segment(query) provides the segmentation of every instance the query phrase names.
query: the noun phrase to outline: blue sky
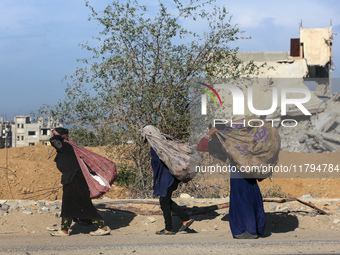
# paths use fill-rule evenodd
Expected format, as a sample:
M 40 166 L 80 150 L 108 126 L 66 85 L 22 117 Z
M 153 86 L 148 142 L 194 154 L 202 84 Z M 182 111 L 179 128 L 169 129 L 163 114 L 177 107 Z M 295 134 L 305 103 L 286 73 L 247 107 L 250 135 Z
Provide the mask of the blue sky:
M 80 49 L 79 44 L 88 41 L 94 36 L 98 35 L 100 28 L 95 21 L 88 21 L 90 11 L 85 5 L 83 0 L 0 0 L 0 116 L 6 116 L 9 121 L 16 115 L 30 114 L 44 104 L 55 104 L 64 97 L 66 82 L 62 80 L 64 76 L 72 74 L 79 65 L 77 59 L 90 56 L 86 50 Z M 335 67 L 333 77 L 340 78 L 340 0 L 282 0 L 278 1 L 266 0 L 216 0 L 217 5 L 224 5 L 232 17 L 232 24 L 238 24 L 241 30 L 245 31 L 245 36 L 252 36 L 250 40 L 236 41 L 240 51 L 289 51 L 290 38 L 299 38 L 299 25 L 301 20 L 304 28 L 315 28 L 328 27 L 332 19 L 334 37 L 333 44 L 333 59 Z M 98 12 L 104 8 L 112 1 L 104 0 L 89 0 Z M 156 5 L 158 1 L 151 0 L 143 2 Z M 334 91 L 340 91 L 340 89 L 335 87 Z M 196 24 L 198 29 L 201 24 Z

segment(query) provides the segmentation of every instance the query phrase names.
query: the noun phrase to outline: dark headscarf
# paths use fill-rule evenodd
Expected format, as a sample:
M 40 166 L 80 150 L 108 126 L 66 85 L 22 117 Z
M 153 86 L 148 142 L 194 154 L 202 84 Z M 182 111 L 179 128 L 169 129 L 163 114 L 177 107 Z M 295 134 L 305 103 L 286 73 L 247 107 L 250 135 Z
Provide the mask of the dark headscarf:
M 228 154 L 224 148 L 223 149 L 222 143 L 221 143 L 216 135 L 217 134 L 214 134 L 208 144 L 209 152 L 209 154 L 215 158 L 220 160 L 224 162 L 228 159 Z
M 61 127 L 57 127 L 59 128 L 55 128 L 55 131 L 61 135 L 68 134 L 68 129 L 63 128 Z
M 208 144 L 209 152 L 209 154 L 215 158 L 224 162 L 230 157 L 224 148 L 221 142 L 218 138 L 216 134 L 214 134 Z M 215 127 L 219 130 L 226 130 L 228 127 L 224 124 L 215 124 Z M 209 128 L 213 127 L 210 124 Z

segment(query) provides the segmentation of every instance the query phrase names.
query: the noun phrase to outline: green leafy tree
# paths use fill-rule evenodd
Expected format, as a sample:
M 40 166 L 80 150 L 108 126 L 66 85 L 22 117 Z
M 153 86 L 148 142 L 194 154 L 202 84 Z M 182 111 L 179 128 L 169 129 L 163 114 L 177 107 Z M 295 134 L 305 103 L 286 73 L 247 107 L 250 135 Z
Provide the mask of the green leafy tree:
M 108 144 L 109 143 L 114 140 L 114 135 L 118 135 L 114 133 L 109 133 L 113 131 L 112 130 L 108 130 L 101 128 L 101 129 L 97 127 L 97 129 L 95 132 L 87 128 L 76 126 L 74 126 L 69 130 L 70 134 L 70 139 L 76 142 L 81 146 L 86 146 L 95 147 Z
M 164 133 L 183 141 L 188 139 L 190 119 L 188 106 L 193 99 L 190 86 L 193 80 L 202 78 L 206 75 L 212 77 L 217 74 L 235 77 L 253 70 L 254 65 L 250 64 L 244 65 L 236 56 L 237 48 L 230 48 L 228 44 L 241 38 L 238 26 L 231 25 L 229 15 L 224 7 L 215 6 L 212 1 L 190 0 L 185 4 L 178 0 L 168 3 L 159 3 L 158 9 L 150 8 L 135 1 L 121 1 L 115 0 L 100 14 L 86 1 L 86 5 L 92 10 L 91 20 L 99 23 L 103 29 L 97 39 L 97 46 L 93 47 L 88 44 L 82 46 L 93 53 L 92 58 L 82 60 L 84 67 L 79 67 L 69 79 L 65 99 L 61 100 L 57 106 L 44 106 L 40 111 L 59 119 L 63 123 L 90 128 L 95 134 L 100 130 L 102 135 L 109 137 L 103 141 L 115 144 L 123 144 L 124 156 L 132 162 L 135 179 L 134 187 L 148 191 L 152 183 L 147 172 L 150 166 L 148 146 L 141 140 L 139 130 L 146 124 L 155 125 Z M 204 31 L 193 31 L 190 27 L 197 22 L 204 25 Z

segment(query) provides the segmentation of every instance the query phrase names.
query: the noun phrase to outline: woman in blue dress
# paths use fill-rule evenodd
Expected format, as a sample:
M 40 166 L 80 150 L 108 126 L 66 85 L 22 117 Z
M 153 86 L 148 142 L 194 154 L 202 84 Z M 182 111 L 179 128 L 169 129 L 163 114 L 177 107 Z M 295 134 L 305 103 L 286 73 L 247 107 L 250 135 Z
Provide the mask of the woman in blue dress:
M 165 228 L 161 230 L 156 232 L 156 234 L 161 235 L 172 235 L 176 233 L 173 228 L 172 218 L 171 211 L 175 212 L 183 221 L 183 223 L 179 231 L 187 230 L 194 220 L 184 211 L 171 199 L 173 192 L 177 189 L 179 182 L 170 172 L 166 165 L 161 161 L 153 148 L 151 146 L 151 166 L 153 170 L 153 181 L 154 179 L 153 188 L 154 192 L 152 193 L 156 196 L 159 196 L 159 200 L 165 223 Z
M 243 178 L 240 172 L 236 171 L 231 173 L 230 180 L 230 197 L 229 220 L 230 229 L 234 238 L 239 239 L 255 239 L 264 234 L 265 222 L 265 212 L 264 212 L 262 196 L 256 178 Z M 212 127 L 206 136 L 202 138 L 197 148 L 200 151 L 204 151 L 208 152 L 213 156 L 225 162 L 229 162 L 233 165 L 230 158 L 218 139 L 215 134 L 217 127 Z

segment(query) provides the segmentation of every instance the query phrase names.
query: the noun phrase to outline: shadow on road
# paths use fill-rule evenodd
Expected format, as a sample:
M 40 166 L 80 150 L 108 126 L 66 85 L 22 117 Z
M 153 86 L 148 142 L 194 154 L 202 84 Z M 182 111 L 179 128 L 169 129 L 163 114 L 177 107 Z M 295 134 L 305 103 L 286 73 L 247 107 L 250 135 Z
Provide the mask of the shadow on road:
M 263 237 L 265 237 L 269 236 L 273 233 L 284 233 L 294 231 L 299 225 L 298 219 L 295 215 L 291 215 L 286 212 L 273 212 L 269 213 L 265 213 L 266 219 L 265 233 Z M 229 214 L 227 214 L 220 220 L 225 221 L 229 221 Z
M 102 217 L 106 225 L 107 225 L 112 229 L 110 230 L 115 230 L 124 227 L 129 226 L 130 222 L 136 217 L 136 214 L 134 214 L 128 211 L 120 210 L 108 210 L 106 211 L 99 211 L 99 213 Z M 72 235 L 77 234 L 84 233 L 82 234 L 87 234 L 92 231 L 94 231 L 98 228 L 89 222 L 77 222 L 71 227 L 72 233 Z
M 266 219 L 265 236 L 266 234 L 275 233 L 284 233 L 294 231 L 299 226 L 299 222 L 297 217 L 286 212 L 272 212 L 270 213 L 266 213 Z

